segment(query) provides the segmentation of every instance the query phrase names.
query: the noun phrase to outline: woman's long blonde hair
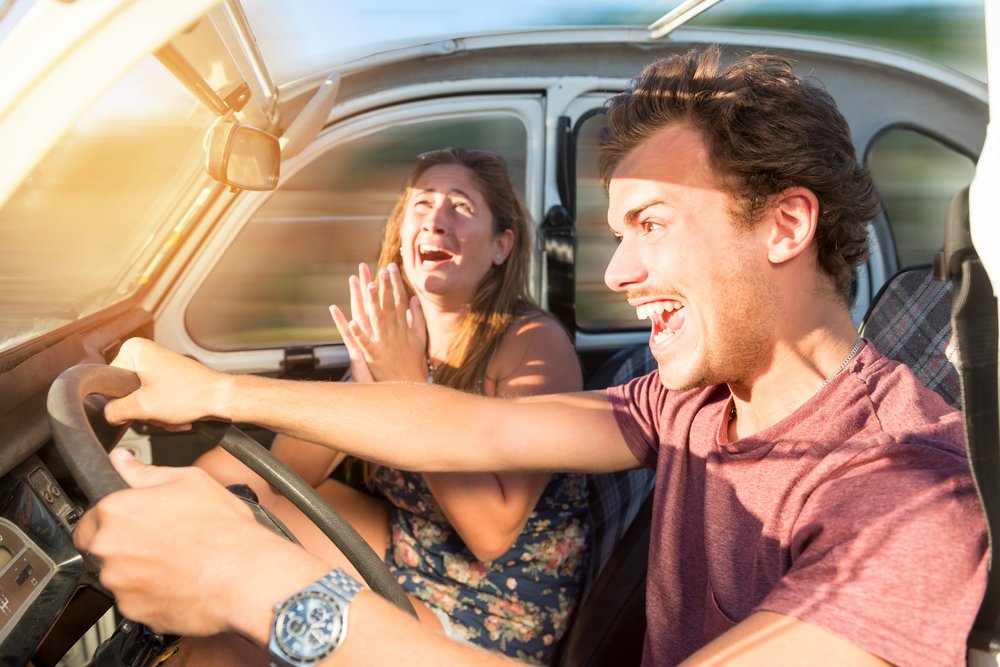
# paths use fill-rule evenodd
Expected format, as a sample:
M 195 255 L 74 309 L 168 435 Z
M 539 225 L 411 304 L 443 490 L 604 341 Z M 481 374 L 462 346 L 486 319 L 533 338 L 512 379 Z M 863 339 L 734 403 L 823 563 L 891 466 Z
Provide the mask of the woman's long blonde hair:
M 446 148 L 419 155 L 403 192 L 386 222 L 378 265 L 380 270 L 393 262 L 402 268 L 401 245 L 401 227 L 410 197 L 410 190 L 427 170 L 438 165 L 456 165 L 465 167 L 473 173 L 477 187 L 487 202 L 493 219 L 494 235 L 509 229 L 513 234 L 513 248 L 502 264 L 492 266 L 482 280 L 462 320 L 459 330 L 449 345 L 444 363 L 434 373 L 435 383 L 466 391 L 481 393 L 488 366 L 506 331 L 516 318 L 539 308 L 529 294 L 528 285 L 530 253 L 527 212 L 519 200 L 509 179 L 506 162 L 499 155 L 485 151 L 460 148 Z M 415 293 L 404 273 L 404 281 L 411 296 Z

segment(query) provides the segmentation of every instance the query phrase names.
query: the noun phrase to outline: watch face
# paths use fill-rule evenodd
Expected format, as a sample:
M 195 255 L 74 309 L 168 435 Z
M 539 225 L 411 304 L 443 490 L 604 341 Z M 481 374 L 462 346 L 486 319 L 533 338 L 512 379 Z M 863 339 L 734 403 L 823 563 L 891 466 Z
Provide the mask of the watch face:
M 275 628 L 275 638 L 281 650 L 294 660 L 301 662 L 314 662 L 324 659 L 339 644 L 342 627 L 342 610 L 340 604 L 332 597 L 322 592 L 313 590 L 300 592 L 287 600 L 277 617 Z

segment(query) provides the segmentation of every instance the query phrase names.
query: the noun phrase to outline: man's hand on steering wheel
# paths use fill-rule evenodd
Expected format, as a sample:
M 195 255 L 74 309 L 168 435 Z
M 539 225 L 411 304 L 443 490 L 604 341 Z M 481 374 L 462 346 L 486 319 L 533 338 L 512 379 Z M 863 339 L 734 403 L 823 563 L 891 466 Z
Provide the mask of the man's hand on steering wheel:
M 134 372 L 140 380 L 141 388 L 124 397 L 110 400 L 105 407 L 105 417 L 110 424 L 121 424 L 131 420 L 138 420 L 157 425 L 169 430 L 188 430 L 196 420 L 223 416 L 228 397 L 229 377 L 225 374 L 206 367 L 199 363 L 158 346 L 145 339 L 134 338 L 125 341 L 111 365 Z
M 119 449 L 111 454 L 112 465 L 132 489 L 109 494 L 82 517 L 73 537 L 79 549 L 96 556 L 102 564 L 100 582 L 115 593 L 119 610 L 129 618 L 143 622 L 156 631 L 193 636 L 203 636 L 229 631 L 244 632 L 271 618 L 270 604 L 256 601 L 280 600 L 297 591 L 303 582 L 318 579 L 329 569 L 326 564 L 257 523 L 246 504 L 214 482 L 205 472 L 194 468 L 162 468 L 143 464 Z M 253 596 L 246 595 L 248 588 L 232 586 L 233 581 L 254 581 Z M 178 516 L 188 517 L 177 523 Z

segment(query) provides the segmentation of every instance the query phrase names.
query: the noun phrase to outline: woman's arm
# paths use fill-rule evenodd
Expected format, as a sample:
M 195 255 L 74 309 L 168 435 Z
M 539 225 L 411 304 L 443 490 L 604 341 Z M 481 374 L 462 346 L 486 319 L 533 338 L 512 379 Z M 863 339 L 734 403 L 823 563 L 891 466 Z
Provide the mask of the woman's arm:
M 275 436 L 270 449 L 275 456 L 287 465 L 312 487 L 316 487 L 330 476 L 333 471 L 344 459 L 344 453 L 327 447 L 279 433 Z
M 450 522 L 477 559 L 484 561 L 493 560 L 507 551 L 519 535 L 551 477 L 550 473 L 426 473 L 423 477 Z M 509 397 L 580 391 L 582 384 L 581 372 L 573 346 L 561 327 L 549 317 L 522 318 L 510 327 L 490 365 L 484 389 L 484 394 Z

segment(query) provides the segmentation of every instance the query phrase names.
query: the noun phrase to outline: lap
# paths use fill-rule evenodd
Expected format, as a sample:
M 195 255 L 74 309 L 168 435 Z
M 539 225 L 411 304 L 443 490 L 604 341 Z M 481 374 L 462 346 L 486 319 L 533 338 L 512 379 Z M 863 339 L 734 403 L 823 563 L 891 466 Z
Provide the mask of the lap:
M 359 580 L 360 576 L 356 569 L 322 532 L 286 498 L 227 452 L 217 447 L 199 458 L 196 465 L 204 469 L 223 485 L 246 484 L 254 490 L 260 503 L 277 517 L 295 536 L 306 550 L 324 560 L 332 567 L 340 567 Z M 386 501 L 331 479 L 326 479 L 316 487 L 317 492 L 350 523 L 384 562 L 389 538 L 389 505 Z M 441 627 L 438 618 L 417 598 L 410 596 L 421 620 L 433 627 Z

